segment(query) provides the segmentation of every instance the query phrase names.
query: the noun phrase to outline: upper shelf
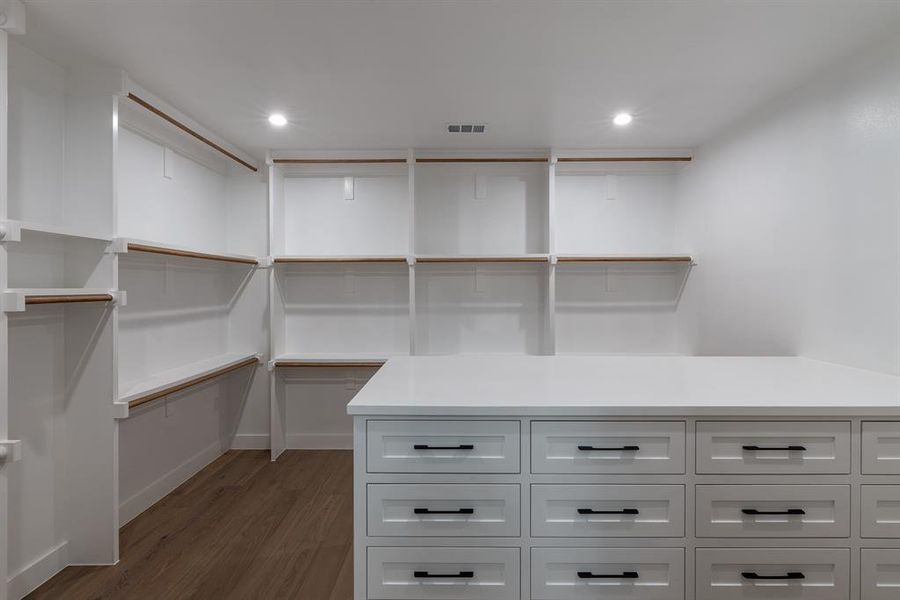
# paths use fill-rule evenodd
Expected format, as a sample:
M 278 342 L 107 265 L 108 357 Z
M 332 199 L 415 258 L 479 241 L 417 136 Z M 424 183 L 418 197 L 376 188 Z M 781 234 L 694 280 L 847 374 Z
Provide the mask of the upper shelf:
M 273 368 L 379 368 L 388 360 L 387 356 L 339 355 L 330 354 L 313 355 L 291 354 L 284 354 L 275 357 L 270 364 Z
M 407 263 L 407 257 L 398 255 L 333 255 L 329 256 L 277 256 L 273 257 L 273 263 L 278 264 L 305 264 L 328 263 Z
M 678 263 L 693 264 L 694 258 L 689 255 L 673 255 L 659 254 L 657 255 L 557 255 L 557 262 L 562 263 Z
M 127 252 L 139 252 L 178 257 L 199 259 L 229 263 L 243 264 L 257 266 L 260 260 L 253 256 L 227 253 L 207 253 L 185 248 L 131 239 L 121 239 L 122 251 Z
M 547 263 L 550 259 L 549 254 L 519 254 L 517 255 L 416 255 L 416 263 Z
M 21 232 L 25 231 L 50 235 L 108 243 L 112 241 L 112 237 L 100 234 L 85 232 L 69 227 L 53 225 L 17 220 L 10 220 L 0 223 L 0 240 L 7 242 L 12 241 L 21 241 Z
M 120 393 L 116 403 L 123 411 L 117 415 L 121 418 L 127 417 L 127 410 L 205 382 L 252 364 L 259 363 L 259 356 L 254 353 L 227 353 L 165 371 L 143 380 L 135 382 L 125 387 L 125 391 Z

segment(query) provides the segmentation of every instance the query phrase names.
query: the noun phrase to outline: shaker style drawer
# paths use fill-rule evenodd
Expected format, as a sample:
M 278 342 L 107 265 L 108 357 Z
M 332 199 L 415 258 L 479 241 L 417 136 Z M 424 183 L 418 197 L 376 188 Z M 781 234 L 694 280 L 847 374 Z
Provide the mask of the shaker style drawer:
M 474 536 L 518 536 L 520 531 L 520 486 L 516 484 L 368 484 L 367 489 L 367 527 L 369 536 L 433 536 L 437 537 Z
M 850 447 L 851 431 L 849 422 L 758 422 L 748 421 L 736 422 L 702 421 L 697 423 L 697 472 L 715 474 L 812 474 L 835 473 L 844 474 L 850 472 Z
M 369 420 L 367 424 L 367 471 L 372 472 L 417 473 L 516 473 L 520 471 L 519 448 L 519 421 L 395 421 Z
M 862 422 L 862 474 L 900 474 L 900 421 L 892 422 Z
M 900 549 L 861 549 L 861 600 L 896 600 L 900 594 Z
M 683 537 L 685 509 L 684 487 L 680 485 L 532 485 L 531 490 L 531 531 L 533 537 Z
M 697 548 L 696 553 L 696 600 L 733 600 L 737 599 L 778 600 L 848 600 L 850 592 L 849 581 L 850 551 L 846 549 L 764 548 L 743 549 L 726 548 Z
M 531 442 L 532 472 L 537 473 L 591 473 L 654 474 L 685 473 L 685 423 L 676 421 L 670 422 L 558 421 L 533 421 L 532 425 Z
M 848 537 L 850 533 L 850 486 L 844 485 L 697 485 L 696 490 L 696 537 L 724 537 L 729 538 L 752 537 Z
M 900 485 L 862 485 L 861 490 L 860 512 L 861 516 L 861 536 L 868 538 L 900 538 Z M 896 591 L 900 594 L 900 588 Z
M 684 600 L 684 549 L 677 548 L 533 548 L 531 558 L 531 584 L 533 600 L 599 599 L 608 600 L 629 599 L 638 600 Z
M 367 598 L 374 600 L 413 600 L 430 599 L 453 600 L 519 600 L 519 585 L 520 569 L 519 548 L 407 547 L 370 547 L 367 551 Z

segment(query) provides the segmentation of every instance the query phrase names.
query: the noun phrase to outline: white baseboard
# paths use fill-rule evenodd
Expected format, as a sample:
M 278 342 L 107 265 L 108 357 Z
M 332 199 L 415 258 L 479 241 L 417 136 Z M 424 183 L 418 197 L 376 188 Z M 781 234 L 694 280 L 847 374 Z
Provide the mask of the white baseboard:
M 44 583 L 68 565 L 68 541 L 62 541 L 46 553 L 16 573 L 11 575 L 8 580 L 8 590 L 9 598 L 16 600 L 22 598 Z
M 296 433 L 289 433 L 286 437 L 286 445 L 287 449 L 345 449 L 349 450 L 353 448 L 353 437 L 352 433 L 340 434 L 318 434 Z
M 247 450 L 270 449 L 270 438 L 269 434 L 236 434 L 232 441 L 231 448 L 237 450 Z
M 120 504 L 119 512 L 120 528 L 171 492 L 214 460 L 223 454 L 222 444 L 217 441 L 149 485 Z

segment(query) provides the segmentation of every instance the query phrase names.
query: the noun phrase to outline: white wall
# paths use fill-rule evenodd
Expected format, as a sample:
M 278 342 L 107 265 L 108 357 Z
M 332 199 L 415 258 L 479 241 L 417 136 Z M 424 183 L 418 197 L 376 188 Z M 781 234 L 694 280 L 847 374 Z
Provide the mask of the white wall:
M 694 163 L 682 172 L 679 203 L 682 238 L 699 256 L 700 264 L 691 275 L 679 309 L 682 350 L 690 354 L 793 354 L 891 373 L 900 373 L 900 96 L 900 37 L 894 37 L 765 107 L 695 152 Z

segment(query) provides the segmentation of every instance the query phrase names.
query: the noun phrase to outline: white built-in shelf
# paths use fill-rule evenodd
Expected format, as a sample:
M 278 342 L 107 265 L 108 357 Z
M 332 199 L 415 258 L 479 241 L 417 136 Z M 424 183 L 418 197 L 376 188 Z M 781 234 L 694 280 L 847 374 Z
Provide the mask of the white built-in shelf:
M 227 353 L 164 371 L 142 380 L 123 385 L 120 391 L 116 404 L 124 408 L 133 408 L 191 387 L 259 362 L 260 358 L 257 353 Z M 127 411 L 119 416 L 127 416 Z
M 416 255 L 416 263 L 545 263 L 549 262 L 549 254 L 533 254 L 501 255 Z
M 99 303 L 115 302 L 123 298 L 123 292 L 113 291 L 101 288 L 8 288 L 2 294 L 2 304 L 4 312 L 20 312 L 25 311 L 27 306 L 36 305 L 62 304 Z
M 70 227 L 16 220 L 9 220 L 0 223 L 0 240 L 5 241 L 21 241 L 21 231 L 33 232 L 71 238 L 88 240 L 102 242 L 111 242 L 113 237 L 101 234 L 82 231 Z
M 185 247 L 127 238 L 118 238 L 118 242 L 123 252 L 136 252 L 178 257 L 239 264 L 251 265 L 255 266 L 259 264 L 259 259 L 255 256 L 227 253 L 211 253 Z
M 558 255 L 556 258 L 559 263 L 678 263 L 691 264 L 694 260 L 692 256 L 688 255 L 653 254 L 641 255 L 616 255 Z
M 398 255 L 333 255 L 329 256 L 277 256 L 273 257 L 273 263 L 278 264 L 310 264 L 333 263 L 407 263 L 407 257 Z
M 391 355 L 361 355 L 327 354 L 312 355 L 308 354 L 282 354 L 274 358 L 271 362 L 271 366 L 275 368 L 300 368 L 304 367 L 313 368 L 326 368 L 330 367 L 357 368 L 363 367 L 374 368 L 381 367 Z

